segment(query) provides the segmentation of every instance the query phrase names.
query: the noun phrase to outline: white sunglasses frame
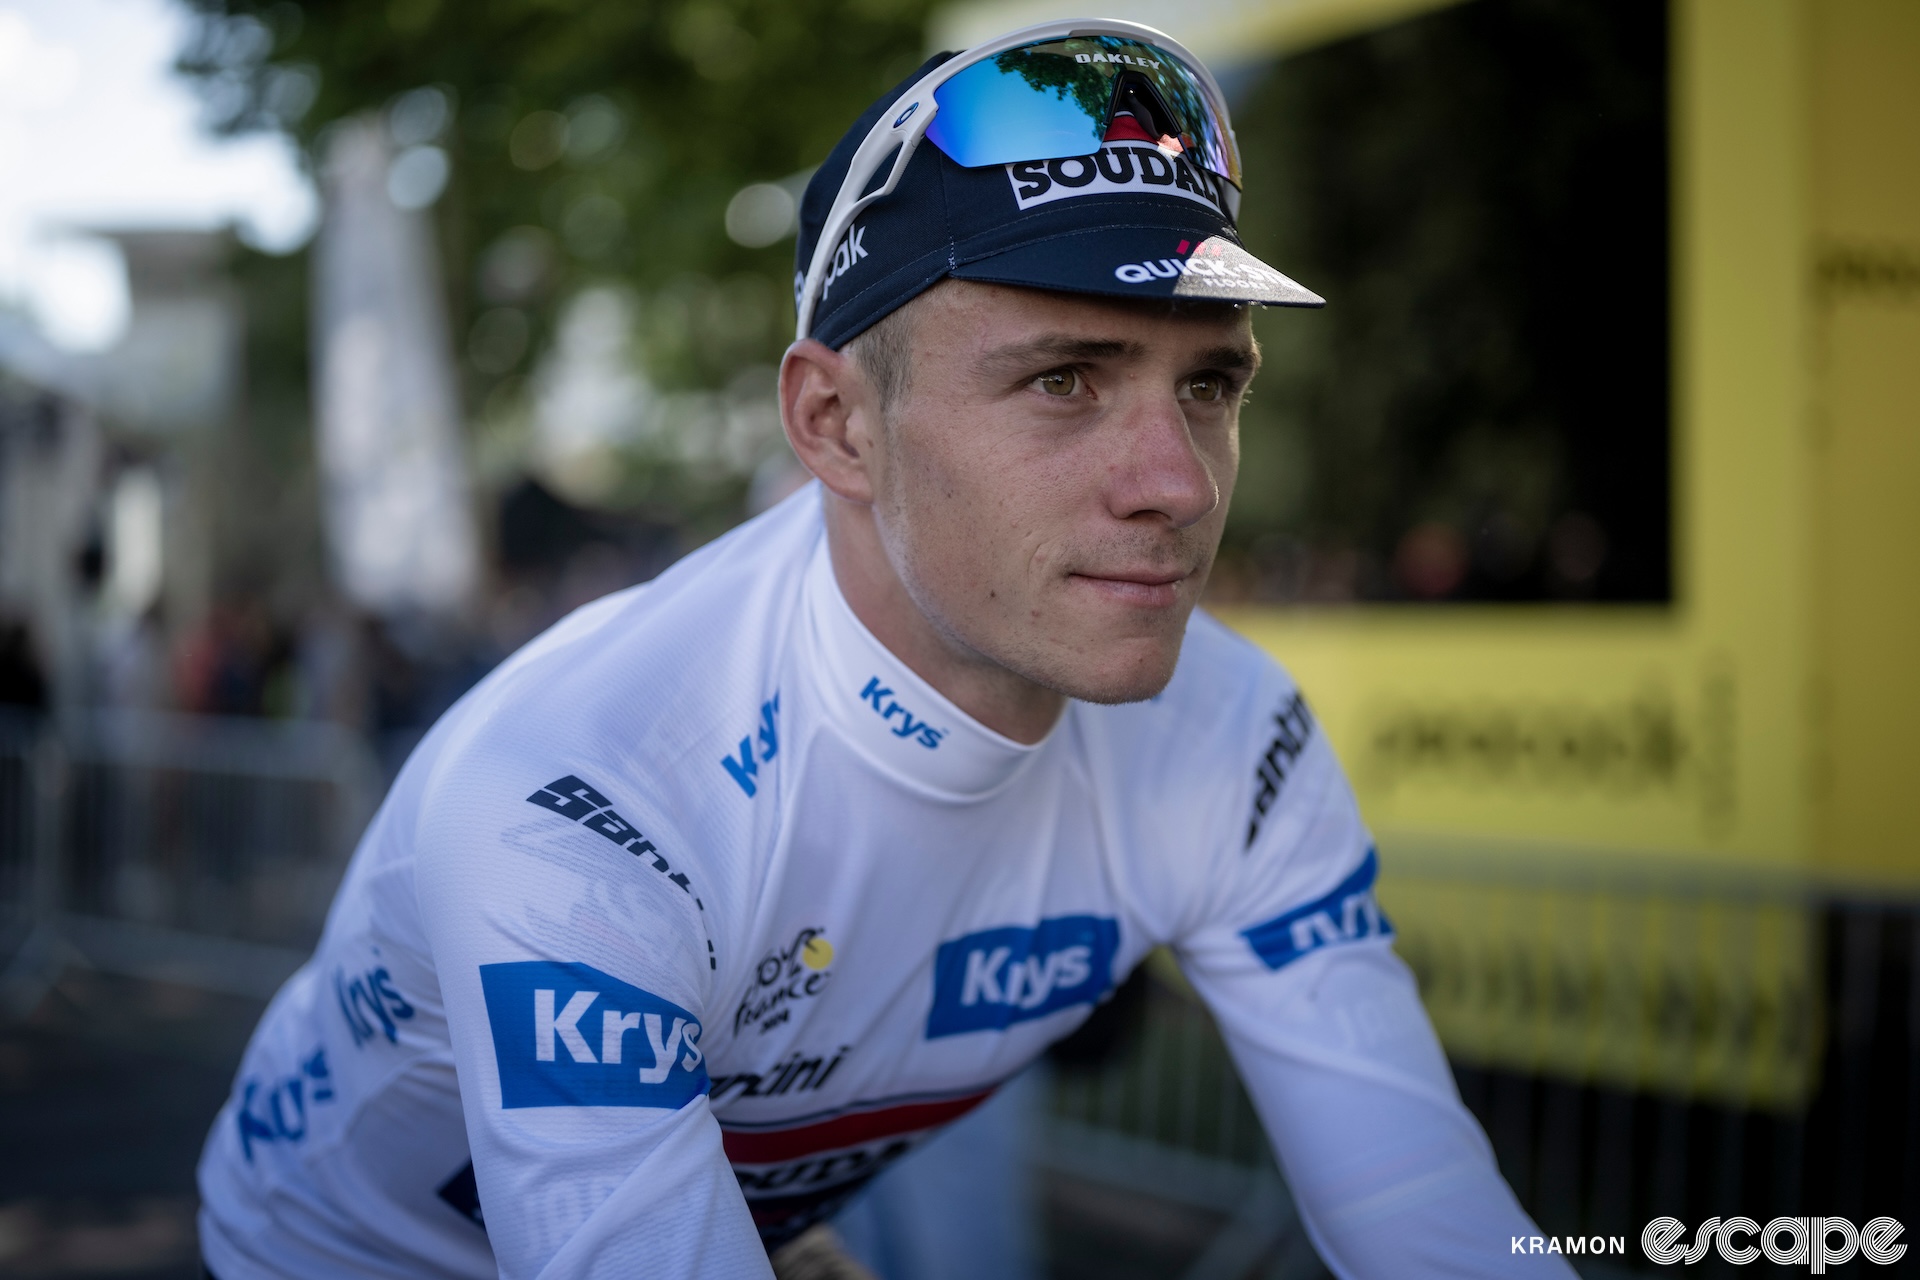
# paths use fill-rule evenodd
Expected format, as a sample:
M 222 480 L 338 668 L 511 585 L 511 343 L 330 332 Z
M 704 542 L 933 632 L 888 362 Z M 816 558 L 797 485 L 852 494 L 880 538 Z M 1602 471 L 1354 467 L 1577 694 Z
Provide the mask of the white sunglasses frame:
M 933 92 L 952 77 L 991 56 L 1026 45 L 1081 36 L 1111 36 L 1153 43 L 1178 56 L 1186 68 L 1197 75 L 1228 131 L 1228 143 L 1238 152 L 1223 94 L 1211 72 L 1184 46 L 1156 28 L 1115 19 L 1061 20 L 1025 27 L 969 49 L 933 69 L 894 102 L 859 145 L 823 225 L 796 301 L 796 342 L 808 338 L 831 262 L 842 237 L 866 208 L 894 191 L 938 110 Z M 897 147 L 898 151 L 884 184 L 862 196 L 881 164 Z M 1237 219 L 1238 188 L 1226 181 L 1229 216 Z

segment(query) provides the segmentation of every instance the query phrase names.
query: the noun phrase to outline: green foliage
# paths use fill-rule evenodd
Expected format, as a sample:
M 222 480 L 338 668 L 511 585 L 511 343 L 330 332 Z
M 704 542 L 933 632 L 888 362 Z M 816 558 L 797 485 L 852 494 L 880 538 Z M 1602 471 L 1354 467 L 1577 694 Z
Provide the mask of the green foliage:
M 765 248 L 742 248 L 724 230 L 727 202 L 747 183 L 779 180 L 818 163 L 864 106 L 919 63 L 927 0 L 669 0 L 635 3 L 576 0 L 192 0 L 200 21 L 180 67 L 196 80 L 217 129 L 286 129 L 317 156 L 328 125 L 357 113 L 384 110 L 391 125 L 430 86 L 452 107 L 451 122 L 429 139 L 451 158 L 451 182 L 437 204 L 453 327 L 475 419 L 510 417 L 528 401 L 526 376 L 553 337 L 564 300 L 590 285 L 622 285 L 638 299 L 638 351 L 656 388 L 697 390 L 727 387 L 746 369 L 775 361 L 790 331 L 791 236 Z

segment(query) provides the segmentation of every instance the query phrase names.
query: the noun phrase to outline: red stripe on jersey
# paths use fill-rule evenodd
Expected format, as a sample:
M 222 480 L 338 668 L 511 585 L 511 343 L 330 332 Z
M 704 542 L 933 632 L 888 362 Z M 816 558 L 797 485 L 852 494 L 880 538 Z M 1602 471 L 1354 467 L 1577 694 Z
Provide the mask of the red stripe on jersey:
M 993 1093 L 991 1089 L 966 1097 L 932 1102 L 912 1103 L 839 1116 L 832 1119 L 790 1129 L 767 1131 L 723 1130 L 723 1146 L 731 1163 L 747 1165 L 772 1164 L 945 1125 L 970 1111 Z

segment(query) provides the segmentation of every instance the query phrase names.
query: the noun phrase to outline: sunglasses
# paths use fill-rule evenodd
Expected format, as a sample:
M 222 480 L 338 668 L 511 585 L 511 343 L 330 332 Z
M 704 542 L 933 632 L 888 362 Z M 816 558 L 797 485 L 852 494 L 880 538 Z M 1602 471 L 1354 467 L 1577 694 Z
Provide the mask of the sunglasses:
M 1236 205 L 1241 176 L 1240 159 L 1223 96 L 1215 79 L 1187 49 L 1155 29 L 1114 19 L 1049 23 L 1023 28 L 955 56 L 927 74 L 894 103 L 858 147 L 821 231 L 797 296 L 796 340 L 807 338 L 838 243 L 861 212 L 896 189 L 921 138 L 930 141 L 958 165 L 969 168 L 1090 155 L 1110 140 L 1150 142 L 1228 180 L 1228 200 Z

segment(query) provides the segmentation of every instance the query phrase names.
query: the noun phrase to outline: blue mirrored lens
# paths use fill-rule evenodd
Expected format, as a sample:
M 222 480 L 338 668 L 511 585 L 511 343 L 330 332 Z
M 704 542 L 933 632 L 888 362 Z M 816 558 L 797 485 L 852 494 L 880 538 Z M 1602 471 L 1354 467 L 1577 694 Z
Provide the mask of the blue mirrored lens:
M 1064 87 L 1036 86 L 1002 59 L 988 59 L 966 69 L 934 90 L 939 110 L 927 131 L 927 137 L 963 168 L 1084 155 L 1098 148 L 1103 136 L 1106 101 L 1090 112 L 1085 97 L 1070 95 Z
M 1213 100 L 1200 79 L 1177 58 L 1156 46 L 1118 37 L 1093 36 L 1064 39 L 1005 51 L 967 67 L 933 91 L 939 109 L 925 135 L 960 165 L 969 167 L 1086 155 L 1098 149 L 1105 136 L 1117 77 L 1128 72 L 1144 78 L 1178 119 L 1191 160 L 1237 183 L 1240 178 L 1238 160 L 1222 105 Z

